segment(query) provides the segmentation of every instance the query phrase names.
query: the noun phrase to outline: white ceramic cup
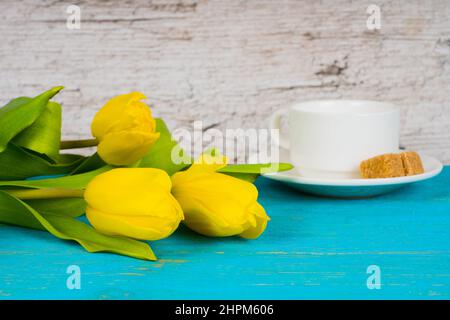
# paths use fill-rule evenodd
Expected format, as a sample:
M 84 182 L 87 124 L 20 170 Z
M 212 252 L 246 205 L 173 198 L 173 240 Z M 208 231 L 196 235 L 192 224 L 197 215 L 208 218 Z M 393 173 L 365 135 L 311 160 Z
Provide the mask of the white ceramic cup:
M 291 108 L 278 110 L 270 118 L 270 129 L 280 129 L 281 116 L 287 115 L 289 126 L 289 137 L 283 136 L 280 131 L 279 146 L 290 150 L 290 160 L 302 176 L 317 178 L 360 178 L 359 165 L 361 161 L 380 154 L 398 152 L 399 146 L 400 112 L 394 104 L 373 101 L 357 100 L 319 100 L 295 104 Z

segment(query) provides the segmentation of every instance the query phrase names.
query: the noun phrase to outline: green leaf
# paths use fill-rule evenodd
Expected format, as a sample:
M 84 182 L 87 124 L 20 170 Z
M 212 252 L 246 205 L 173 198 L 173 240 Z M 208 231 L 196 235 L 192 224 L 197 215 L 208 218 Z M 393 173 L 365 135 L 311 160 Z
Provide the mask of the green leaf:
M 32 152 L 26 150 L 11 143 L 9 143 L 7 148 L 0 154 L 0 180 L 20 180 L 35 176 L 45 175 L 68 174 L 76 168 L 83 159 L 83 158 L 77 157 L 75 161 L 66 163 L 51 163 L 47 160 Z
M 62 112 L 60 104 L 53 102 L 48 102 L 46 106 L 41 114 L 32 125 L 27 128 L 14 137 L 12 141 L 17 145 L 34 151 L 38 153 L 43 154 L 57 163 L 59 156 L 59 151 L 61 136 L 61 130 Z M 31 100 L 33 99 L 29 98 L 27 99 Z
M 218 170 L 218 172 L 227 173 L 246 173 L 261 174 L 264 169 L 264 173 L 274 172 L 278 172 L 290 170 L 293 168 L 293 165 L 288 163 L 267 163 L 263 164 L 244 164 L 228 165 Z
M 123 237 L 109 236 L 101 234 L 91 227 L 86 224 L 71 217 L 46 214 L 41 214 L 23 201 L 13 197 L 5 192 L 0 191 L 0 222 L 10 224 L 41 230 L 46 230 L 60 239 L 76 241 L 89 252 L 110 252 L 146 260 L 156 260 L 156 257 L 148 244 L 143 242 Z
M 60 91 L 63 87 L 59 86 L 51 89 L 30 100 L 24 97 L 15 99 L 11 101 L 6 105 L 0 109 L 0 152 L 5 150 L 10 140 L 23 130 L 33 124 L 38 118 L 44 110 L 50 99 Z
M 0 181 L 0 187 L 4 186 L 8 187 L 13 186 L 17 187 L 36 188 L 56 188 L 79 189 L 84 189 L 91 179 L 92 179 L 97 175 L 107 171 L 113 168 L 112 166 L 104 166 L 104 167 L 88 172 L 80 174 L 61 177 L 56 178 L 52 178 L 37 180 L 32 180 Z
M 259 176 L 259 174 L 249 173 L 235 173 L 219 172 L 236 178 L 243 180 L 253 183 Z
M 288 163 L 268 163 L 264 164 L 246 164 L 228 165 L 216 171 L 225 174 L 250 182 L 254 182 L 258 178 L 261 173 L 278 172 L 290 170 L 293 168 L 293 165 Z
M 103 167 L 107 165 L 100 157 L 97 153 L 94 153 L 94 154 L 86 158 L 85 159 L 78 167 L 71 172 L 71 174 L 76 174 L 83 173 L 97 169 Z
M 160 133 L 160 137 L 156 143 L 152 147 L 148 154 L 142 158 L 139 164 L 139 167 L 147 167 L 158 168 L 166 171 L 170 175 L 171 175 L 185 168 L 191 164 L 182 163 L 178 164 L 172 161 L 172 150 L 177 147 L 180 153 L 184 152 L 179 146 L 177 142 L 172 139 L 170 132 L 167 127 L 163 120 L 158 118 L 156 121 L 156 131 Z
M 57 163 L 60 164 L 71 164 L 75 162 L 77 162 L 77 165 L 79 165 L 87 158 L 78 154 L 59 154 L 58 157 Z
M 31 206 L 34 209 L 43 214 L 63 215 L 73 217 L 78 217 L 84 214 L 86 209 L 87 204 L 83 198 L 56 198 L 52 199 L 42 199 L 24 200 L 24 202 Z

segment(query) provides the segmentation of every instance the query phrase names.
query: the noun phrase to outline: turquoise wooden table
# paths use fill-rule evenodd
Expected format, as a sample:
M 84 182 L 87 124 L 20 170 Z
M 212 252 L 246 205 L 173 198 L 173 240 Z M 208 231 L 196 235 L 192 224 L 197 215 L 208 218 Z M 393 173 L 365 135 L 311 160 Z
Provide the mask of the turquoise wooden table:
M 89 254 L 76 244 L 58 239 L 45 232 L 0 225 L 0 297 L 4 299 L 28 298 L 149 299 L 274 299 L 333 298 L 380 299 L 403 298 L 419 299 L 424 298 L 450 298 L 450 167 L 445 167 L 441 175 L 429 181 L 410 186 L 397 192 L 376 198 L 361 200 L 344 200 L 321 198 L 301 194 L 275 182 L 262 178 L 258 182 L 261 202 L 272 219 L 262 237 L 253 241 L 236 238 L 214 239 L 199 236 L 183 228 L 168 239 L 151 244 L 160 261 L 155 262 L 143 261 L 107 253 Z M 80 268 L 80 289 L 68 289 L 66 282 L 69 276 L 67 269 L 71 264 Z M 380 270 L 381 289 L 369 289 L 367 283 L 369 266 Z

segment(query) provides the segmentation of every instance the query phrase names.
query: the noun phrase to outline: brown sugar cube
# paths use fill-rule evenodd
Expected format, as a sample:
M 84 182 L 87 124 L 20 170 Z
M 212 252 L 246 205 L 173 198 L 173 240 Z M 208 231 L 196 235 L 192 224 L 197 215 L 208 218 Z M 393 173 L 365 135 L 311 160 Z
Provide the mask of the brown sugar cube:
M 401 158 L 402 158 L 405 175 L 408 176 L 420 174 L 424 173 L 424 170 L 420 156 L 415 152 L 411 151 L 407 152 L 405 152 L 401 153 Z
M 405 174 L 402 158 L 400 154 L 383 154 L 366 160 L 361 162 L 360 167 L 360 173 L 363 178 L 387 178 L 404 176 Z

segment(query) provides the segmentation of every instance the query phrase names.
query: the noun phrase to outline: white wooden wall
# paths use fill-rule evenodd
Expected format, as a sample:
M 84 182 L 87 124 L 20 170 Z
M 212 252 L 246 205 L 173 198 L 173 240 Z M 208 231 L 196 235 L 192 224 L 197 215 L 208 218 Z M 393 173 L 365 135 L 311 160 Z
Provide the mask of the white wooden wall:
M 95 112 L 109 97 L 134 90 L 143 91 L 154 104 L 154 113 L 165 118 L 172 128 L 192 125 L 193 120 L 204 120 L 204 126 L 222 129 L 263 127 L 269 113 L 298 101 L 327 98 L 350 98 L 392 101 L 402 107 L 402 145 L 410 149 L 427 152 L 450 165 L 450 0 L 400 1 L 372 0 L 368 1 L 334 0 L 311 1 L 301 0 L 200 0 L 56 1 L 35 1 L 0 0 L 0 104 L 20 95 L 34 95 L 52 86 L 62 84 L 67 88 L 57 97 L 64 105 L 64 138 L 88 137 L 90 120 Z M 366 26 L 367 8 L 372 3 L 381 7 L 381 30 L 369 31 Z M 81 7 L 81 30 L 70 30 L 66 27 L 67 7 L 71 3 Z

